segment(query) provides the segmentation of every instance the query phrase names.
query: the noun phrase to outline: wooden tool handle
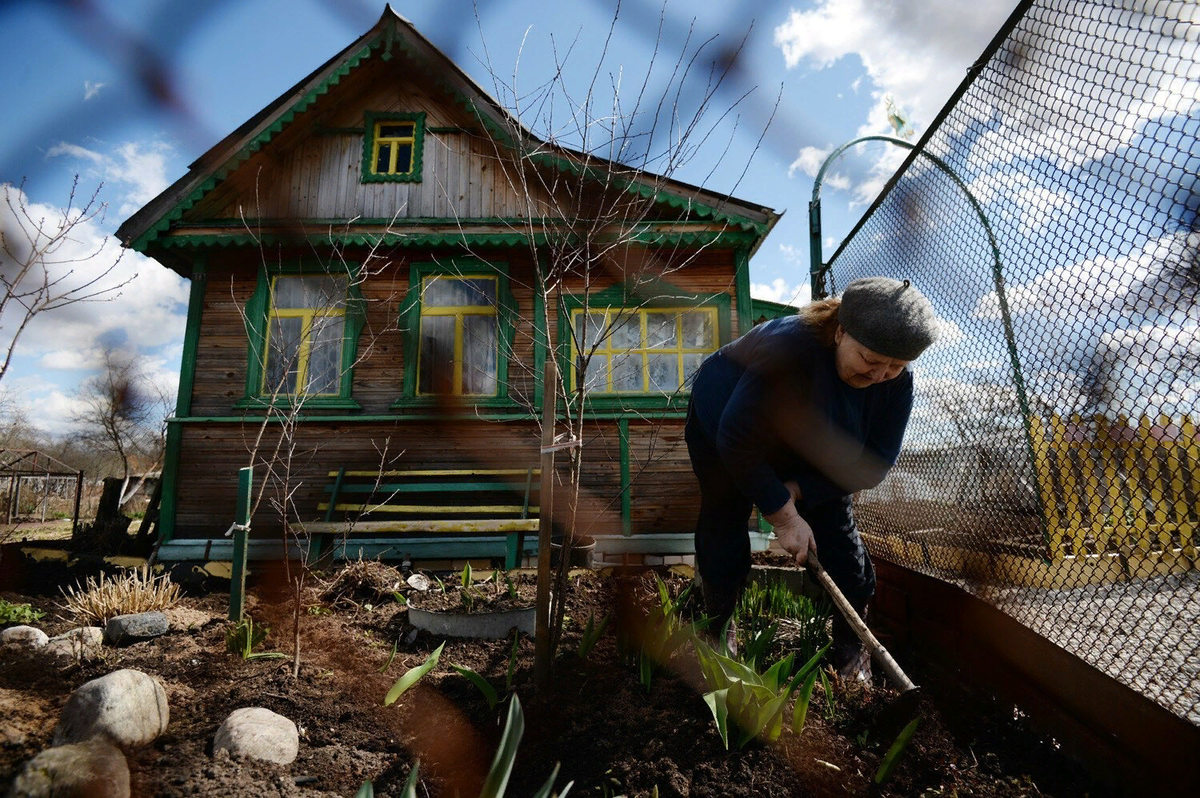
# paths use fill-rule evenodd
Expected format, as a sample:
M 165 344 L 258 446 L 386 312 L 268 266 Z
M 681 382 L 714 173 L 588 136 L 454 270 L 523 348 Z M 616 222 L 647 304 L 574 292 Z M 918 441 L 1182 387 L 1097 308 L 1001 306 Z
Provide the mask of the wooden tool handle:
M 875 637 L 856 611 L 821 565 L 815 553 L 810 551 L 807 556 L 807 565 L 819 583 L 831 598 L 839 611 L 865 646 L 872 657 L 877 661 L 893 684 L 902 692 L 916 689 L 916 685 L 911 681 L 889 653 Z

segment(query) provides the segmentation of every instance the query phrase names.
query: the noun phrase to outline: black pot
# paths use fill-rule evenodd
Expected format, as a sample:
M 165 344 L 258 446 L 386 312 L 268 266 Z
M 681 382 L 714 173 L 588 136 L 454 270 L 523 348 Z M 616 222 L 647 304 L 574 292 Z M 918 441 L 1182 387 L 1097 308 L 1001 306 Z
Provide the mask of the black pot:
M 595 545 L 594 537 L 576 534 L 572 539 L 568 561 L 570 567 L 585 568 L 592 568 Z M 564 538 L 560 535 L 554 535 L 551 540 L 551 566 L 556 568 L 562 555 Z

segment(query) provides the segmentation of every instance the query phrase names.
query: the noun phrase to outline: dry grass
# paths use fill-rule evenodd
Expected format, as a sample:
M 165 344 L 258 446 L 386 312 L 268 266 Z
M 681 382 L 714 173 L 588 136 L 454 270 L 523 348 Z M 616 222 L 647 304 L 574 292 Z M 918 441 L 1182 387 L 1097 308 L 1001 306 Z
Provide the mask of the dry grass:
M 84 586 L 78 585 L 61 589 L 65 600 L 58 605 L 61 609 L 71 612 L 81 621 L 96 625 L 103 625 L 114 616 L 166 609 L 173 606 L 179 601 L 181 594 L 180 586 L 171 582 L 169 575 L 152 576 L 144 569 L 129 569 L 121 576 L 88 577 Z

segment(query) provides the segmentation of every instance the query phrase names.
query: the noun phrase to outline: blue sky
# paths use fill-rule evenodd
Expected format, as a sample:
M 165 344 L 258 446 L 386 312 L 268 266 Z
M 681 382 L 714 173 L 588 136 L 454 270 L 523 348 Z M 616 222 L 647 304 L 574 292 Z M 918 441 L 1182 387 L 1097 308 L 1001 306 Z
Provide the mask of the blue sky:
M 752 89 L 714 139 L 729 149 L 723 158 L 705 152 L 674 176 L 787 212 L 751 263 L 755 296 L 786 302 L 806 301 L 808 260 L 807 206 L 816 170 L 829 150 L 859 135 L 890 132 L 883 98 L 892 96 L 920 135 L 1013 8 L 1016 0 L 977 0 L 964 15 L 961 0 L 764 0 L 718 4 L 628 2 L 620 10 L 609 51 L 600 51 L 616 5 L 609 2 L 427 2 L 393 5 L 488 91 L 500 95 L 489 73 L 507 83 L 515 71 L 519 87 L 538 85 L 554 73 L 554 54 L 570 51 L 565 83 L 582 87 L 603 55 L 603 76 L 620 75 L 623 87 L 639 84 L 654 46 L 660 14 L 665 13 L 665 33 L 650 87 L 662 86 L 679 50 L 716 37 L 707 48 L 731 48 L 749 33 L 736 74 L 714 105 L 723 109 Z M 98 0 L 90 4 L 11 2 L 0 6 L 10 72 L 0 88 L 5 107 L 21 111 L 0 116 L 0 183 L 24 184 L 25 201 L 47 217 L 65 204 L 75 173 L 85 194 L 104 182 L 105 219 L 78 229 L 78 252 L 90 252 L 130 214 L 177 178 L 209 147 L 372 26 L 384 9 L 382 3 L 293 0 L 195 3 L 173 0 Z M 76 388 L 98 361 L 99 346 L 106 343 L 142 353 L 154 378 L 172 388 L 176 382 L 185 319 L 186 282 L 152 261 L 126 252 L 113 277 L 132 280 L 117 298 L 44 316 L 25 334 L 0 391 L 26 408 L 30 420 L 51 433 L 67 431 Z M 905 153 L 882 143 L 848 156 L 828 174 L 823 192 L 825 252 L 831 254 Z M 81 276 L 109 266 L 119 249 L 110 241 L 98 257 L 75 266 Z M 0 345 L 12 334 L 8 320 L 0 319 Z

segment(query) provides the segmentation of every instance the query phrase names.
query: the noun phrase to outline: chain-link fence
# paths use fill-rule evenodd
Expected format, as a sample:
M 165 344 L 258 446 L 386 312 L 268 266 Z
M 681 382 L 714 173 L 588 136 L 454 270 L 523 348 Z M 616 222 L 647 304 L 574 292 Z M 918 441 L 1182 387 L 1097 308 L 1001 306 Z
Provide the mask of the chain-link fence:
M 1200 445 L 1195 437 L 1200 383 L 1200 224 L 1199 220 L 1200 122 L 1200 7 L 1191 2 L 1037 0 L 1020 7 L 877 201 L 817 278 L 834 295 L 855 277 L 878 274 L 910 279 L 932 299 L 944 321 L 941 340 L 914 365 L 919 393 L 902 458 L 883 485 L 859 498 L 861 525 L 875 552 L 904 565 L 962 584 L 1069 651 L 1194 723 L 1200 723 L 1200 582 L 1195 541 L 1200 503 Z

